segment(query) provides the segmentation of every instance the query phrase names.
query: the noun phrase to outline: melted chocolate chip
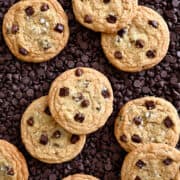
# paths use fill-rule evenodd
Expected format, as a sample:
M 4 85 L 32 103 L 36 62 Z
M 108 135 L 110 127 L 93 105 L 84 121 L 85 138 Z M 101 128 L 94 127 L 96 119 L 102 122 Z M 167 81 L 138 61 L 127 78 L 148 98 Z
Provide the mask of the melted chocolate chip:
M 165 118 L 164 121 L 164 125 L 168 128 L 170 128 L 174 126 L 174 124 L 171 118 L 169 116 Z
M 145 165 L 146 167 L 146 162 L 145 164 L 142 160 L 138 160 L 135 165 L 139 168 L 142 169 Z
M 84 20 L 85 23 L 91 24 L 93 21 L 93 20 L 92 16 L 89 15 L 85 15 Z
M 17 24 L 13 24 L 11 30 L 12 33 L 15 34 L 19 31 L 19 26 Z
M 140 180 L 142 179 L 138 176 L 136 176 L 134 180 Z
M 154 20 L 150 20 L 149 19 L 148 24 L 155 28 L 158 28 L 159 24 L 157 21 Z
M 57 139 L 61 137 L 61 132 L 58 130 L 57 130 L 53 133 L 52 137 Z
M 104 3 L 109 3 L 111 1 L 109 0 L 103 0 Z
M 32 6 L 28 6 L 25 10 L 27 16 L 32 16 L 34 14 L 34 10 Z
M 47 106 L 44 112 L 48 115 L 51 115 L 51 113 L 48 106 Z
M 110 96 L 110 91 L 109 93 L 108 89 L 104 88 L 101 92 L 102 96 L 105 98 L 109 98 Z
M 154 101 L 146 101 L 145 104 L 146 108 L 149 110 L 155 109 L 155 105 Z
M 116 23 L 117 19 L 116 16 L 112 15 L 110 15 L 106 18 L 107 22 L 108 22 L 112 24 Z
M 40 138 L 40 142 L 42 145 L 46 145 L 48 142 L 48 136 L 46 134 L 42 134 Z
M 122 39 L 123 37 L 127 31 L 127 29 L 125 28 L 120 29 L 117 33 Z
M 71 138 L 71 142 L 72 144 L 76 144 L 80 139 L 81 138 L 77 135 L 72 135 Z
M 59 96 L 62 97 L 69 96 L 69 88 L 65 87 L 61 88 L 60 89 Z
M 42 10 L 40 11 L 47 11 L 49 9 L 49 5 L 45 3 L 43 3 L 40 9 Z
M 59 23 L 58 22 L 54 29 L 56 31 L 60 33 L 62 33 L 64 30 L 64 25 Z
M 19 49 L 19 53 L 25 56 L 28 55 L 29 52 L 24 48 L 20 47 Z
M 123 134 L 123 135 L 120 136 L 120 141 L 125 142 L 127 142 L 128 141 L 127 136 Z
M 114 54 L 114 57 L 118 59 L 122 59 L 123 57 L 121 52 L 120 51 L 116 51 Z
M 85 118 L 84 114 L 80 113 L 78 113 L 74 116 L 74 120 L 81 123 L 83 122 Z
M 81 103 L 81 107 L 85 108 L 89 106 L 90 103 L 89 100 L 83 100 Z
M 33 117 L 31 117 L 27 120 L 27 124 L 30 126 L 33 126 L 34 125 L 34 121 Z
M 14 175 L 14 171 L 12 167 L 6 167 L 7 171 L 7 175 L 12 176 Z
M 131 138 L 133 142 L 137 143 L 141 143 L 142 141 L 142 140 L 139 135 L 134 134 Z
M 156 56 L 156 50 L 149 50 L 146 52 L 146 56 L 149 58 L 155 58 Z
M 75 75 L 79 77 L 82 76 L 83 72 L 83 70 L 79 68 L 75 70 Z
M 171 158 L 167 158 L 163 160 L 163 163 L 168 166 L 169 165 L 173 163 L 173 160 Z
M 134 117 L 133 121 L 137 126 L 140 125 L 143 120 L 142 117 L 138 116 L 136 117 Z
M 143 40 L 139 39 L 140 40 L 136 40 L 135 44 L 136 48 L 143 48 L 145 44 L 145 42 Z

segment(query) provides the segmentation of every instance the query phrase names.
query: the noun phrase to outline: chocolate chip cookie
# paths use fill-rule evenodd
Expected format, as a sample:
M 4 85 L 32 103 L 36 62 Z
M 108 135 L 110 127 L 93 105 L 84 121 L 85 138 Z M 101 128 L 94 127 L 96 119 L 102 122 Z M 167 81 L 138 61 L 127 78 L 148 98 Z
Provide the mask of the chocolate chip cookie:
M 135 16 L 137 7 L 137 0 L 90 0 L 92 1 L 86 0 L 73 0 L 72 2 L 74 14 L 75 14 L 77 20 L 84 26 L 88 28 L 93 30 L 93 31 L 110 33 L 117 32 L 119 28 L 121 28 L 131 21 L 131 19 Z
M 52 115 L 57 122 L 65 129 L 70 132 L 74 134 L 86 134 L 91 133 L 97 130 L 104 125 L 108 118 L 112 112 L 113 108 L 113 93 L 110 82 L 104 75 L 97 71 L 93 69 L 89 68 L 74 68 L 76 69 L 69 70 L 60 75 L 52 84 L 50 89 L 49 96 L 49 105 Z
M 180 178 L 180 152 L 174 148 L 170 146 L 163 144 L 157 144 L 151 143 L 153 144 L 147 144 L 143 146 L 141 146 L 128 154 L 125 159 L 121 170 L 121 178 L 124 180 L 175 180 L 179 180 Z
M 55 0 L 32 0 L 30 1 L 21 1 L 15 4 L 9 9 L 4 18 L 3 23 L 3 33 L 6 43 L 13 54 L 19 59 L 23 61 L 37 63 L 49 60 L 55 56 L 64 48 L 67 43 L 69 37 L 69 33 L 68 20 L 66 15 L 63 9 L 59 3 Z
M 75 175 L 71 175 L 67 177 L 63 178 L 63 180 L 100 180 L 97 178 L 89 175 L 83 174 L 73 174 Z
M 174 106 L 169 102 L 161 98 L 153 97 L 146 97 L 142 98 L 136 99 L 125 104 L 122 108 L 115 122 L 115 135 L 120 145 L 127 151 L 131 151 L 133 150 L 142 144 L 153 143 L 163 143 L 175 147 L 178 141 L 180 132 L 180 127 L 178 114 Z
M 26 162 L 26 161 L 21 153 L 15 146 L 4 140 L 0 140 L 0 180 L 28 180 L 29 172 L 28 173 L 28 168 Z
M 108 60 L 116 67 L 121 70 L 131 72 L 136 72 L 151 68 L 157 64 L 163 59 L 167 52 L 170 40 L 168 27 L 166 23 L 162 17 L 152 9 L 143 6 L 139 6 L 137 14 L 135 18 L 133 18 L 132 22 L 121 28 L 120 28 L 118 32 L 113 34 L 107 34 L 103 33 L 101 39 L 101 43 L 105 54 Z
M 38 159 L 43 162 L 50 163 L 60 163 L 71 160 L 78 155 L 81 151 L 85 143 L 86 137 L 85 135 L 77 136 L 79 135 L 70 134 L 57 124 L 51 116 L 48 106 L 47 95 L 36 100 L 31 104 L 29 106 L 23 115 L 21 123 L 21 132 L 22 140 L 25 146 L 28 151 L 34 158 Z

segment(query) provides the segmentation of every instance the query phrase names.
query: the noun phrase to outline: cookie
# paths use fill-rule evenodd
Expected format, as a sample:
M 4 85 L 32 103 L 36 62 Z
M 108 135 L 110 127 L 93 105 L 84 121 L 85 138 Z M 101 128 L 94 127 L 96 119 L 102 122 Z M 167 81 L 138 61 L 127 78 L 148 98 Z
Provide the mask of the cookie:
M 178 114 L 174 106 L 169 102 L 161 98 L 153 97 L 144 97 L 130 101 L 124 105 L 120 111 L 118 116 L 115 122 L 115 135 L 117 140 L 122 147 L 128 152 L 133 150 L 139 146 L 143 144 L 152 143 L 163 143 L 175 147 L 178 141 L 180 132 L 180 127 Z
M 128 24 L 122 28 L 116 33 L 112 34 L 107 34 L 103 33 L 101 39 L 102 47 L 106 56 L 110 63 L 111 63 L 117 68 L 124 71 L 131 72 L 136 72 L 148 69 L 156 65 L 163 59 L 167 52 L 170 40 L 168 27 L 164 20 L 158 13 L 151 9 L 143 6 L 139 6 L 137 14 L 130 24 Z
M 97 178 L 89 175 L 83 174 L 73 174 L 75 175 L 71 175 L 65 178 L 62 179 L 64 180 L 100 180 Z
M 72 0 L 73 9 L 76 19 L 84 26 L 94 31 L 99 32 L 103 32 L 110 33 L 117 32 L 119 28 L 121 28 L 131 21 L 131 20 L 135 15 L 137 7 L 137 0 L 90 0 L 92 1 L 86 0 Z
M 52 115 L 57 122 L 65 129 L 70 132 L 74 134 L 88 134 L 93 132 L 97 130 L 105 124 L 108 118 L 111 114 L 113 109 L 113 94 L 110 82 L 104 75 L 97 71 L 93 69 L 89 68 L 76 68 L 67 71 L 62 74 L 52 83 L 49 94 L 49 105 Z
M 150 143 L 152 144 L 148 144 L 141 146 L 128 154 L 125 159 L 121 170 L 121 178 L 124 180 L 179 180 L 180 178 L 180 152 L 174 148 L 170 146 L 163 144 L 158 144 Z
M 4 18 L 3 23 L 3 33 L 5 41 L 7 45 L 13 54 L 19 59 L 23 61 L 30 62 L 38 63 L 43 62 L 49 60 L 58 54 L 64 48 L 67 43 L 69 35 L 68 19 L 63 9 L 59 3 L 55 0 L 33 0 L 29 1 L 21 1 L 15 4 L 9 9 Z
M 48 106 L 47 95 L 36 100 L 28 107 L 23 115 L 21 123 L 21 132 L 22 140 L 26 148 L 31 155 L 35 158 L 43 162 L 50 163 L 50 164 L 55 163 L 60 163 L 65 162 L 71 160 L 77 156 L 81 151 L 84 146 L 86 138 L 86 135 L 77 136 L 79 135 L 70 134 L 57 124 L 51 116 Z
M 29 173 L 25 158 L 23 156 L 21 153 L 15 146 L 4 140 L 0 140 L 0 179 L 3 180 L 28 180 Z

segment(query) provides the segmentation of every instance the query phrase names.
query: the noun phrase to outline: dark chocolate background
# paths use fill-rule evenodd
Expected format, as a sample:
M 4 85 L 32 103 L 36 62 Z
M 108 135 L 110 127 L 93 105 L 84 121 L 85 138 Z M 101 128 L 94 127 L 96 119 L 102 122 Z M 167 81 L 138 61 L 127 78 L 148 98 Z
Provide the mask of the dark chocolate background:
M 83 27 L 75 21 L 71 6 L 71 0 L 61 0 L 59 1 L 67 13 L 69 18 L 69 24 L 71 31 L 71 35 L 67 47 L 55 58 L 49 62 L 38 64 L 30 64 L 21 62 L 13 56 L 5 45 L 2 35 L 2 31 L 0 31 L 0 137 L 9 141 L 14 144 L 22 151 L 26 158 L 28 163 L 30 174 L 29 180 L 58 180 L 70 174 L 82 172 L 96 176 L 104 180 L 118 180 L 120 175 L 120 170 L 125 154 L 126 154 L 117 143 L 113 134 L 114 119 L 117 114 L 120 107 L 126 102 L 132 99 L 148 95 L 153 95 L 163 97 L 173 103 L 180 113 L 180 9 L 180 0 L 140 0 L 139 3 L 152 8 L 159 12 L 165 19 L 171 31 L 171 41 L 169 50 L 167 55 L 163 61 L 152 69 L 143 72 L 131 74 L 119 71 L 108 63 L 102 51 L 100 44 L 100 33 L 93 32 Z M 112 115 L 105 126 L 97 132 L 88 136 L 86 144 L 81 154 L 73 160 L 67 163 L 52 165 L 42 163 L 32 158 L 26 151 L 21 141 L 20 134 L 20 124 L 21 116 L 27 106 L 35 99 L 43 95 L 47 95 L 51 83 L 61 72 L 77 66 L 83 66 L 95 68 L 105 74 L 110 80 L 112 84 L 114 92 L 114 111 Z M 2 24 L 3 17 L 9 7 L 15 3 L 15 0 L 0 0 L 0 28 Z

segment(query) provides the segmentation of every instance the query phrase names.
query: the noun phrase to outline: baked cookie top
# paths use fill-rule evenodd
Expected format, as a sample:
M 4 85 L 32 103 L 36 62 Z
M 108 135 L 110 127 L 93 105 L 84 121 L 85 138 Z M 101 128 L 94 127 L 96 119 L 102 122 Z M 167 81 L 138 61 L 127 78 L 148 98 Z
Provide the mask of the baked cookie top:
M 95 31 L 100 32 L 104 32 L 108 33 L 117 32 L 119 28 L 121 28 L 131 21 L 131 19 L 135 16 L 137 5 L 137 0 L 86 0 L 72 0 L 73 10 L 77 20 L 84 26 Z
M 36 100 L 28 107 L 23 115 L 21 123 L 21 132 L 22 140 L 25 146 L 28 151 L 34 158 L 38 159 L 43 162 L 50 163 L 60 163 L 68 161 L 72 159 L 78 155 L 81 151 L 85 144 L 86 136 L 81 134 L 81 136 L 70 134 L 57 124 L 51 116 L 48 107 L 47 95 Z
M 0 140 L 0 179 L 3 180 L 27 180 L 29 175 L 28 168 L 26 162 L 26 161 L 21 153 L 15 146 L 4 140 Z
M 130 101 L 124 105 L 120 111 L 118 116 L 115 122 L 115 135 L 117 140 L 122 147 L 128 152 L 133 150 L 142 144 L 153 143 L 164 143 L 169 145 L 175 147 L 178 141 L 180 132 L 180 127 L 178 114 L 174 106 L 169 102 L 161 98 L 153 97 L 145 97 Z
M 93 69 L 89 68 L 76 68 L 67 71 L 61 74 L 52 84 L 49 93 L 49 105 L 52 115 L 57 122 L 65 129 L 70 132 L 74 134 L 86 134 L 91 133 L 97 130 L 104 125 L 108 118 L 112 112 L 113 108 L 113 93 L 110 82 L 104 75 L 97 71 Z
M 30 1 L 21 1 L 15 4 L 9 9 L 4 18 L 3 23 L 3 33 L 6 43 L 13 54 L 19 59 L 24 61 L 37 63 L 49 60 L 55 56 L 64 48 L 67 43 L 69 35 L 68 19 L 63 9 L 59 3 L 55 0 L 32 0 Z
M 143 6 L 139 6 L 137 12 L 136 16 L 135 16 L 130 24 L 128 24 L 122 28 L 116 33 L 112 34 L 107 34 L 103 33 L 102 35 L 101 42 L 103 49 L 108 60 L 116 67 L 121 70 L 131 72 L 136 72 L 151 68 L 160 62 L 166 54 L 168 49 L 170 39 L 169 34 L 168 26 L 164 20 L 158 13 L 151 9 Z
M 63 180 L 100 180 L 97 178 L 89 175 L 83 174 L 73 174 L 75 175 L 71 175 L 67 177 L 63 178 Z
M 128 154 L 125 159 L 121 170 L 121 178 L 124 180 L 179 180 L 180 178 L 180 170 L 179 172 L 180 164 L 180 152 L 174 148 L 164 144 L 155 144 L 151 143 L 153 144 L 148 144 L 141 146 Z

